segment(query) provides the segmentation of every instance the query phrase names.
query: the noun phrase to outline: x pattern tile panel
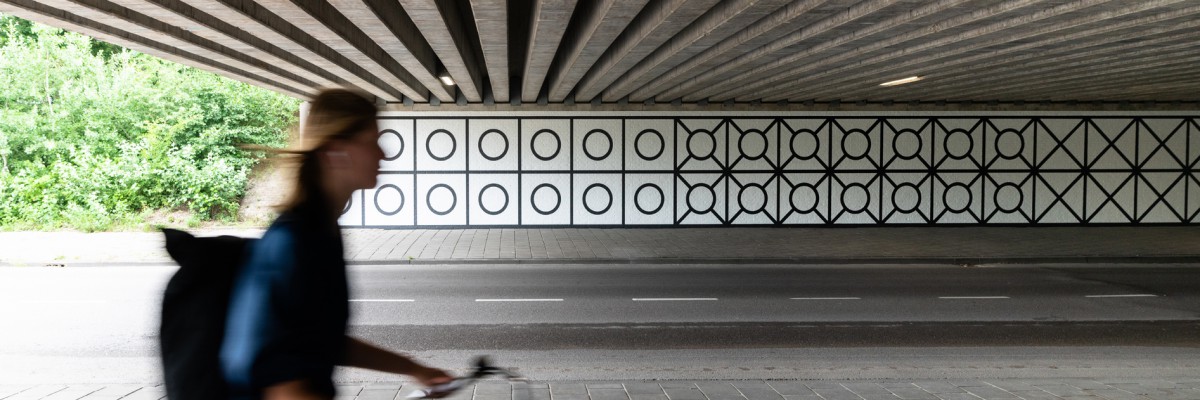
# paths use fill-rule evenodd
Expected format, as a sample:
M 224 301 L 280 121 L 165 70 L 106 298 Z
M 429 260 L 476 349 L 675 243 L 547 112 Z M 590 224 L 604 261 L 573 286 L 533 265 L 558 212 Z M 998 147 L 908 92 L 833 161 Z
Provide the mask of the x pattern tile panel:
M 664 226 L 994 224 L 1106 224 L 1195 223 L 1200 215 L 1200 122 L 1190 117 L 955 117 L 939 118 L 895 117 L 667 118 L 381 118 L 379 142 L 386 153 L 377 187 L 356 193 L 341 218 L 342 225 L 381 227 L 536 226 Z

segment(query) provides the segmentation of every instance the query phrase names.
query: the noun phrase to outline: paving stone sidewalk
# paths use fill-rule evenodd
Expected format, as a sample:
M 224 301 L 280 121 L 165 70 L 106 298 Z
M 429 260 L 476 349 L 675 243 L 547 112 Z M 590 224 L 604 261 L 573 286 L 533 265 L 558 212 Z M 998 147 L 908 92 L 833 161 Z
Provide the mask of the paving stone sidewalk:
M 1086 399 L 1109 400 L 1155 399 L 1174 400 L 1200 399 L 1200 378 L 1177 378 L 1173 379 L 1101 379 L 938 381 L 767 381 L 757 380 L 733 381 L 564 382 L 543 382 L 510 384 L 502 381 L 483 382 L 466 388 L 448 398 L 452 400 L 885 400 L 912 399 L 945 400 Z M 106 399 L 141 400 L 166 398 L 162 386 L 114 385 L 39 385 L 0 387 L 0 400 L 29 400 Z M 337 400 L 402 400 L 412 389 L 411 384 L 385 382 L 356 385 L 340 385 Z
M 1095 227 L 882 227 L 604 229 L 459 229 L 419 230 L 346 229 L 347 259 L 359 264 L 386 263 L 704 263 L 978 263 L 1065 262 L 1200 262 L 1200 228 L 1182 226 Z M 162 249 L 162 234 L 152 232 L 81 233 L 73 232 L 0 232 L 0 265 L 168 264 L 170 260 Z M 219 235 L 260 236 L 260 229 L 198 231 L 198 235 Z

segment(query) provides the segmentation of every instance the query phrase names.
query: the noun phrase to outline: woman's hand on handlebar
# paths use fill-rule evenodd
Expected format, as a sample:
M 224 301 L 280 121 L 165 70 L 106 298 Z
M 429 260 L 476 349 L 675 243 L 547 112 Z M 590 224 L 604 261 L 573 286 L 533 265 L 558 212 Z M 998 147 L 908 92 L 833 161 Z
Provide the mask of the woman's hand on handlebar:
M 454 378 L 445 371 L 440 369 L 421 366 L 410 375 L 420 383 L 428 387 L 431 387 L 451 382 Z

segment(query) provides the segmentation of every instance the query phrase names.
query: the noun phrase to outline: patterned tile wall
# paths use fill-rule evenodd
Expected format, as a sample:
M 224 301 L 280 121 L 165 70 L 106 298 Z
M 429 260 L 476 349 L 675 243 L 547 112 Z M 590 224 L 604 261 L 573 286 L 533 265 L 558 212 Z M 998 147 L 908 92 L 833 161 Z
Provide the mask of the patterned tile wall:
M 382 118 L 380 142 L 387 154 L 377 188 L 356 193 L 340 220 L 344 226 L 391 227 L 534 226 L 668 226 L 976 224 L 1112 224 L 1195 223 L 1200 212 L 1200 120 L 1189 117 L 792 117 L 674 118 L 652 117 L 604 118 L 536 117 L 480 118 Z

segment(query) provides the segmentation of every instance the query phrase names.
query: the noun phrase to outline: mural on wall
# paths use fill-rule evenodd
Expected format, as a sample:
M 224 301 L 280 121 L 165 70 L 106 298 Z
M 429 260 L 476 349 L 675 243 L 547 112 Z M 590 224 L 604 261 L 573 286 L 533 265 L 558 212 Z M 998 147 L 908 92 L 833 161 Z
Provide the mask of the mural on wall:
M 386 154 L 377 188 L 356 193 L 340 219 L 344 226 L 388 227 L 609 226 L 884 225 L 909 224 L 1140 224 L 1197 222 L 1200 211 L 1200 122 L 1194 117 L 952 117 L 770 117 L 694 118 L 635 117 L 617 118 L 528 117 L 490 118 L 381 118 L 380 142 Z

